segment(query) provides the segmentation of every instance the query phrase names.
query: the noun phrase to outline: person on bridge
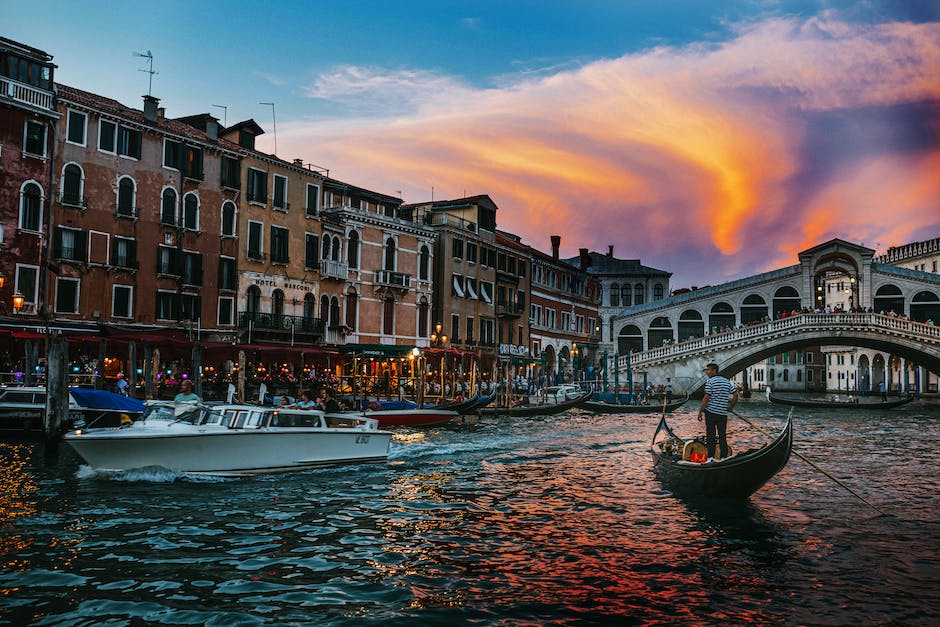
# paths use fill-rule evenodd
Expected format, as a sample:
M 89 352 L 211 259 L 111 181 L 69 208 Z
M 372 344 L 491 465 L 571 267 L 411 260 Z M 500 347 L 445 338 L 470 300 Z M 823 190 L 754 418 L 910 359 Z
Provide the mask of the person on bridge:
M 702 421 L 704 413 L 706 429 L 706 444 L 708 461 L 714 461 L 717 435 L 720 459 L 726 459 L 728 455 L 727 428 L 727 416 L 736 404 L 738 400 L 738 392 L 734 385 L 726 378 L 718 375 L 718 364 L 710 363 L 706 365 L 705 372 L 708 377 L 704 390 L 704 396 L 698 414 L 698 420 Z

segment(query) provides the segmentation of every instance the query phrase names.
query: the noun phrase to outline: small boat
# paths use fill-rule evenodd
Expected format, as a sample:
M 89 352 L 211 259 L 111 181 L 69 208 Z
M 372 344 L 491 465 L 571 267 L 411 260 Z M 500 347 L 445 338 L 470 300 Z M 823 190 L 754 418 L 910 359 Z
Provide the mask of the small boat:
M 593 391 L 589 391 L 580 396 L 572 399 L 557 403 L 521 405 L 510 407 L 484 407 L 477 410 L 481 415 L 490 416 L 523 417 L 538 416 L 548 416 L 558 414 L 579 406 L 590 399 L 593 395 Z
M 42 432 L 46 406 L 46 388 L 42 386 L 0 386 L 0 431 L 16 433 L 23 433 Z
M 139 419 L 142 415 L 144 407 L 143 402 L 107 391 L 86 388 L 70 387 L 68 391 L 68 411 L 62 430 L 67 430 L 78 424 L 94 424 L 94 426 L 119 426 L 122 421 L 128 422 Z M 47 399 L 47 388 L 43 386 L 0 386 L 0 431 L 31 436 L 43 433 Z
M 895 408 L 912 402 L 914 399 L 913 395 L 898 400 L 882 402 L 862 402 L 815 400 L 783 398 L 771 393 L 768 398 L 773 403 L 786 406 L 791 406 L 805 408 L 815 408 L 857 410 L 861 409 L 876 410 Z
M 70 405 L 69 418 L 72 427 L 117 427 L 141 419 L 145 409 L 145 405 L 143 401 L 105 390 L 71 387 L 69 391 L 70 396 L 74 403 Z
M 637 414 L 668 413 L 673 411 L 684 404 L 689 400 L 689 396 L 687 395 L 676 400 L 665 404 L 659 404 L 653 403 L 649 405 L 618 404 L 595 401 L 588 401 L 581 403 L 578 407 L 595 413 L 606 414 Z
M 449 409 L 420 409 L 416 407 L 412 409 L 371 409 L 360 412 L 347 412 L 342 415 L 359 416 L 377 420 L 380 427 L 404 426 L 419 427 L 426 427 L 444 425 L 460 415 L 457 411 Z
M 678 492 L 711 497 L 738 498 L 747 498 L 759 489 L 786 465 L 791 454 L 793 441 L 792 420 L 788 417 L 786 425 L 778 437 L 767 445 L 712 462 L 705 462 L 704 444 L 696 440 L 682 440 L 671 431 L 663 415 L 654 434 L 651 449 L 655 470 L 662 480 Z
M 149 401 L 142 420 L 120 428 L 77 429 L 66 434 L 63 439 L 93 468 L 100 471 L 119 471 L 155 467 L 181 472 L 225 476 L 240 476 L 301 470 L 319 466 L 383 461 L 387 458 L 391 432 L 378 430 L 378 421 L 369 418 L 311 410 L 276 409 L 263 406 L 182 404 L 163 401 Z
M 457 400 L 446 401 L 436 404 L 424 404 L 423 409 L 442 409 L 456 412 L 461 415 L 473 412 L 479 401 L 479 395 L 470 398 Z

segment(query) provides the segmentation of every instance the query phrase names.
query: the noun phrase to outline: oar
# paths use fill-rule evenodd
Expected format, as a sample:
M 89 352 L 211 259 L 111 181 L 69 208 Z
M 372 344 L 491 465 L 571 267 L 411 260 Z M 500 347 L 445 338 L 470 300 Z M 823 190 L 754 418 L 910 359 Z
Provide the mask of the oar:
M 883 516 L 889 516 L 887 514 L 858 494 L 842 482 L 821 468 L 805 456 L 791 448 L 791 452 L 819 472 L 827 477 Z M 759 432 L 773 440 L 773 436 L 764 430 L 758 427 L 735 411 L 731 410 L 731 413 Z

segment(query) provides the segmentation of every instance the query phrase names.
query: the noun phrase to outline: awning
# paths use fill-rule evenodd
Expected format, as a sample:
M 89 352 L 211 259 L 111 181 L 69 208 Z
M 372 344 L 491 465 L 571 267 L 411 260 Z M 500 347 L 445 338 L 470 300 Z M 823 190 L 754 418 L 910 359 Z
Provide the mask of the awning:
M 43 339 L 45 335 L 28 330 L 24 329 L 22 330 L 15 330 L 11 332 L 12 337 L 18 339 L 26 339 L 30 340 L 37 339 Z
M 414 345 L 396 345 L 374 344 L 346 344 L 337 347 L 340 353 L 366 357 L 400 357 L 407 356 L 413 349 Z

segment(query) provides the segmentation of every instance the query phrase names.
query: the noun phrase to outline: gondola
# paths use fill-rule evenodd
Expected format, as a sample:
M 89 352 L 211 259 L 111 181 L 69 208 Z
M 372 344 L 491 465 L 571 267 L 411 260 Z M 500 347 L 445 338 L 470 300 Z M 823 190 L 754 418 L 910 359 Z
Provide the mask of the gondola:
M 705 448 L 703 444 L 689 440 L 682 440 L 671 431 L 663 415 L 654 434 L 651 449 L 655 470 L 661 479 L 677 492 L 723 498 L 747 498 L 759 489 L 785 466 L 791 454 L 793 441 L 792 420 L 788 417 L 786 425 L 778 437 L 767 445 L 738 454 L 719 461 L 699 462 L 683 459 L 683 457 L 695 459 L 689 452 L 697 447 Z
M 590 391 L 580 396 L 560 403 L 548 404 L 520 405 L 513 407 L 482 407 L 478 411 L 481 415 L 486 416 L 525 417 L 538 416 L 548 416 L 558 414 L 578 406 L 591 398 L 594 391 Z
M 783 398 L 770 393 L 769 400 L 773 403 L 781 405 L 805 408 L 819 408 L 845 410 L 843 409 L 854 410 L 865 409 L 874 410 L 889 409 L 898 407 L 914 401 L 913 395 L 895 401 L 879 402 L 840 402 L 834 401 L 795 399 Z
M 474 411 L 479 401 L 479 394 L 470 398 L 458 400 L 453 400 L 447 401 L 437 404 L 424 404 L 421 408 L 428 409 L 440 409 L 454 411 L 462 415 Z
M 664 404 L 637 405 L 627 404 L 618 404 L 595 401 L 585 401 L 578 406 L 578 408 L 601 414 L 647 414 L 664 412 L 667 413 L 671 412 L 684 404 L 689 400 L 689 395 L 685 396 L 671 402 Z

